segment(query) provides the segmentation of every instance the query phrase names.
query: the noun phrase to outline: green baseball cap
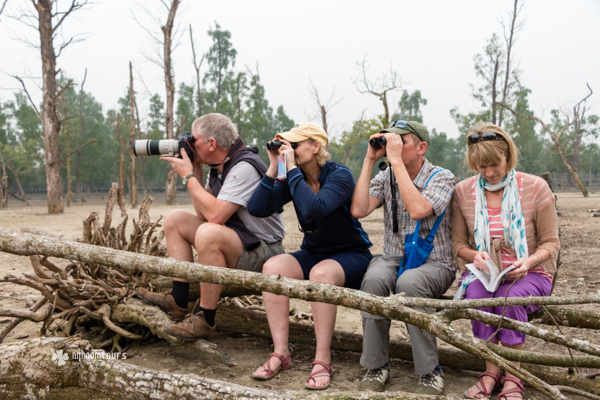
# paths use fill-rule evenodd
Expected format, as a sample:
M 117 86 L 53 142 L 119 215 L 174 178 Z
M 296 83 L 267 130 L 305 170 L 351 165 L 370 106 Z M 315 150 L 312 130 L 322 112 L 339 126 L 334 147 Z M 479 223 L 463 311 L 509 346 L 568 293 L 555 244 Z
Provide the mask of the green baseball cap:
M 429 134 L 427 128 L 422 124 L 416 121 L 405 121 L 400 120 L 392 122 L 389 128 L 383 129 L 379 133 L 385 133 L 389 132 L 402 135 L 410 133 L 416 134 L 422 141 L 427 142 L 429 141 Z

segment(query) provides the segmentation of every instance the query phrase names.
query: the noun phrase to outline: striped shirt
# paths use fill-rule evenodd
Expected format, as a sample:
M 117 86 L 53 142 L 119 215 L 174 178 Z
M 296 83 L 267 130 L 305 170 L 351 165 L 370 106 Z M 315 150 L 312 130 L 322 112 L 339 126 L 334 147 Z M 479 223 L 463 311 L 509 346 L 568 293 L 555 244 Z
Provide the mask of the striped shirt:
M 419 237 L 426 238 L 439 215 L 446 211 L 433 241 L 434 248 L 427 259 L 438 262 L 451 271 L 456 271 L 456 266 L 452 255 L 450 226 L 451 212 L 451 200 L 454 183 L 454 176 L 451 171 L 433 165 L 426 159 L 423 165 L 413 182 L 421 194 L 431 205 L 433 209 L 433 214 L 421 220 Z M 397 201 L 398 233 L 393 233 L 393 220 L 392 201 L 390 181 L 390 167 L 380 172 L 371 180 L 369 194 L 379 200 L 384 208 L 384 236 L 383 255 L 404 256 L 404 243 L 406 234 L 412 234 L 415 230 L 417 221 L 410 218 L 398 189 L 397 182 L 395 189 Z M 428 178 L 432 176 L 437 170 L 442 170 L 433 176 L 431 180 L 427 183 Z
M 521 206 L 525 220 L 525 229 L 529 254 L 534 254 L 539 247 L 550 251 L 551 259 L 544 261 L 529 272 L 538 273 L 552 279 L 552 275 L 556 270 L 556 262 L 560 245 L 558 234 L 558 224 L 554 196 L 545 181 L 539 177 L 525 173 L 519 172 L 517 176 L 519 187 Z M 476 176 L 465 179 L 457 184 L 453 195 L 452 234 L 453 253 L 456 258 L 462 248 L 476 249 L 474 237 L 475 215 L 475 202 L 474 185 Z M 505 263 L 505 254 L 516 260 L 516 252 L 501 239 L 501 257 L 503 261 L 503 268 L 513 263 Z M 503 238 L 503 230 L 500 225 L 490 234 L 491 238 Z M 491 228 L 494 209 L 487 209 Z M 462 268 L 463 261 L 459 259 L 459 264 Z

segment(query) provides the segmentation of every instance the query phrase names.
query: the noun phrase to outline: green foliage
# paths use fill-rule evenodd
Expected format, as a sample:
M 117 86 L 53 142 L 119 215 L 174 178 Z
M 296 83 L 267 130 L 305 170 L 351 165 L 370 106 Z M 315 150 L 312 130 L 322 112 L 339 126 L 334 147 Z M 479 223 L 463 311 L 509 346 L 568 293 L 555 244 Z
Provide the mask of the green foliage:
M 393 114 L 392 121 L 399 120 L 411 121 L 415 121 L 423 123 L 423 119 L 420 108 L 421 105 L 427 105 L 427 100 L 421 97 L 421 90 L 416 90 L 411 94 L 404 90 L 398 104 L 400 111 Z
M 333 160 L 348 167 L 351 170 L 356 180 L 360 174 L 363 160 L 367 150 L 368 142 L 369 137 L 383 129 L 384 123 L 384 116 L 380 115 L 374 118 L 369 119 L 365 118 L 363 113 L 360 119 L 354 121 L 351 129 L 343 132 L 340 138 L 332 140 L 330 147 L 330 151 L 332 155 Z

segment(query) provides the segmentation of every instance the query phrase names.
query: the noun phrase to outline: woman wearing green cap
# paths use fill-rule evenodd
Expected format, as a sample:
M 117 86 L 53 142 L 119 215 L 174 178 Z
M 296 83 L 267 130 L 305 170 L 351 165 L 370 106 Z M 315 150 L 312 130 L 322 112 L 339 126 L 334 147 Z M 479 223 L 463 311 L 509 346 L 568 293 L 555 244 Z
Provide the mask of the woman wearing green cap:
M 329 141 L 325 131 L 314 123 L 301 123 L 288 132 L 275 135 L 282 144 L 278 149 L 268 151 L 270 167 L 248 204 L 248 211 L 256 217 L 267 217 L 281 210 L 284 205 L 292 200 L 298 219 L 298 229 L 305 234 L 300 251 L 271 257 L 263 266 L 263 273 L 296 279 L 313 281 L 358 289 L 372 256 L 369 249 L 372 245 L 361 225 L 349 212 L 354 188 L 354 179 L 348 168 L 330 161 L 330 156 L 325 147 Z M 271 379 L 281 370 L 291 368 L 291 356 L 288 344 L 289 328 L 289 297 L 262 292 L 275 350 L 265 363 L 254 372 L 253 378 L 262 380 Z M 312 308 L 317 346 L 312 372 L 304 384 L 307 389 L 325 390 L 330 385 L 332 370 L 330 346 L 335 323 L 337 306 L 313 301 Z M 278 159 L 284 155 L 286 162 L 287 176 L 281 180 L 276 180 Z

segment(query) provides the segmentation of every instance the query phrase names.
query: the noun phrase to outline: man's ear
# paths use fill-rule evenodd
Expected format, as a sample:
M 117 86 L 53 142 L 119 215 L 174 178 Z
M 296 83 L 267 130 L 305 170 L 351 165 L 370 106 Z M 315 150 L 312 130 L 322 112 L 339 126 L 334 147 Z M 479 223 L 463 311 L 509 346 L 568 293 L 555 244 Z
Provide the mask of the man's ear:
M 216 139 L 212 138 L 209 138 L 209 150 L 211 151 L 215 151 L 217 148 L 217 143 Z
M 428 143 L 423 141 L 421 143 L 420 141 L 418 153 L 420 155 L 424 155 L 426 152 L 428 145 Z

